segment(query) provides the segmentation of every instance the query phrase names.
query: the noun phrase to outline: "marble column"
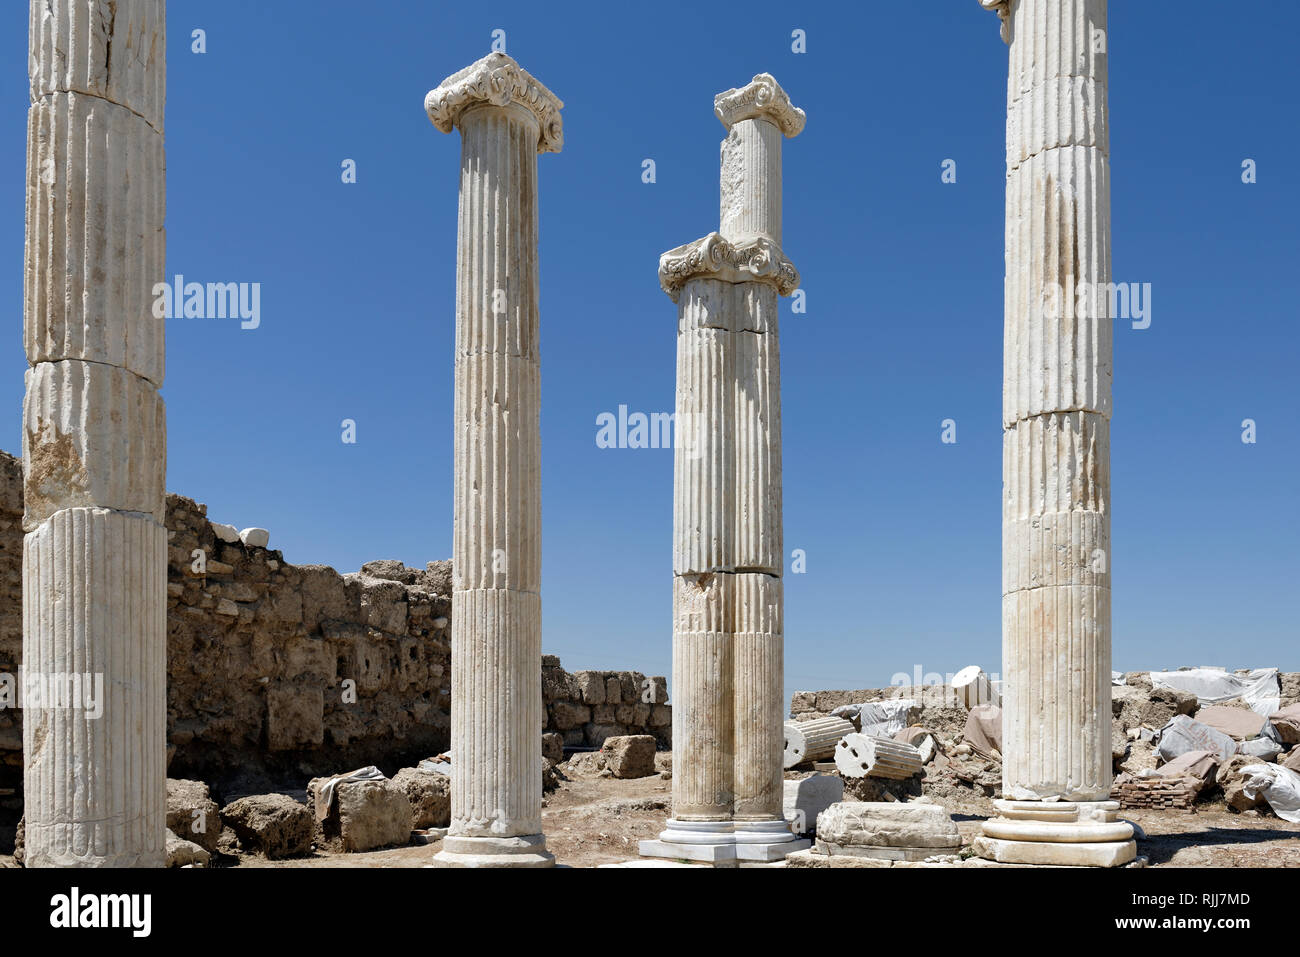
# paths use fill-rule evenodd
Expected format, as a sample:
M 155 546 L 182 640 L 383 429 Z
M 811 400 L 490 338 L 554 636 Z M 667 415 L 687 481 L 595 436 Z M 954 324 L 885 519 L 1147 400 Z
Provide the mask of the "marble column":
M 459 129 L 462 137 L 457 266 L 455 357 L 452 669 L 452 820 L 436 864 L 453 867 L 544 867 L 554 865 L 541 829 L 541 767 L 540 450 L 539 417 L 537 153 L 562 149 L 561 101 L 506 54 L 493 53 L 443 81 L 425 100 L 426 113 L 441 132 Z
M 24 786 L 27 866 L 162 867 L 165 858 L 166 690 L 166 531 L 163 523 L 166 432 L 163 399 L 164 323 L 153 311 L 153 286 L 164 281 L 164 209 L 165 3 L 161 0 L 116 4 L 101 0 L 32 0 L 30 30 L 24 339 L 28 363 L 23 432 L 24 496 L 23 606 Z
M 738 860 L 776 860 L 808 844 L 795 840 L 782 816 L 783 721 L 782 512 L 778 303 L 798 285 L 798 274 L 781 250 L 781 139 L 800 133 L 805 120 L 773 78 L 763 73 L 746 86 L 718 95 L 714 111 L 729 133 L 721 148 L 720 230 L 661 256 L 660 283 L 678 305 L 678 337 L 674 519 L 674 812 L 659 840 L 642 842 L 640 853 L 721 863 Z
M 980 0 L 999 14 L 1010 51 L 1008 84 L 1004 364 L 1003 555 L 1003 795 L 976 846 L 982 856 L 1006 862 L 1117 865 L 1135 857 L 1132 827 L 1116 819 L 1118 804 L 1111 801 L 1109 420 L 1111 415 L 1112 329 L 1107 307 L 1110 261 L 1105 0 Z

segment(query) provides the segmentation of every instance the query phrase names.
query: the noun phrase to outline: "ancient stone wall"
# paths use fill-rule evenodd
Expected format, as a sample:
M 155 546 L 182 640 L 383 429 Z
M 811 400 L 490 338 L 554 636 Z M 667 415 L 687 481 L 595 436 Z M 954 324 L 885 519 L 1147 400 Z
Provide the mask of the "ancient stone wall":
M 543 699 L 545 711 L 545 731 L 563 735 L 565 748 L 599 748 L 607 737 L 637 734 L 653 734 L 660 749 L 671 749 L 672 715 L 668 700 L 666 679 L 662 676 L 648 677 L 638 672 L 619 671 L 580 671 L 570 674 L 562 668 L 558 657 L 544 654 L 542 662 Z
M 229 527 L 211 524 L 203 505 L 176 494 L 167 496 L 168 562 L 168 775 L 245 788 L 375 763 L 388 774 L 449 747 L 451 562 L 433 562 L 421 571 L 391 560 L 367 563 L 358 573 L 341 574 L 326 566 L 288 564 L 278 550 L 243 543 Z M 671 747 L 671 716 L 665 679 L 632 672 L 564 672 L 555 656 L 544 656 L 542 675 L 547 731 L 558 731 L 569 747 L 599 747 L 608 735 L 653 734 L 663 748 Z M 0 674 L 16 675 L 22 652 L 21 557 L 22 461 L 0 451 Z M 21 710 L 0 708 L 0 791 L 22 787 Z

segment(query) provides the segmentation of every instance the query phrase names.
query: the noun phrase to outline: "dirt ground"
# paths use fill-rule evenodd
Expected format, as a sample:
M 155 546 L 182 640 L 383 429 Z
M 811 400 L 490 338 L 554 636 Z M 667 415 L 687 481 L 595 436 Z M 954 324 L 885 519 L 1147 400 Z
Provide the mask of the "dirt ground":
M 569 779 L 548 795 L 542 818 L 548 846 L 560 865 L 586 867 L 636 859 L 638 841 L 657 836 L 669 812 L 672 781 L 657 775 L 633 780 L 594 777 Z M 1139 852 L 1154 867 L 1300 867 L 1300 825 L 1252 812 L 1241 814 L 1228 811 L 1223 805 L 1205 804 L 1193 811 L 1122 811 L 1122 817 L 1139 825 L 1148 837 L 1139 842 Z M 428 863 L 441 844 L 353 854 L 319 854 L 307 859 L 280 862 L 246 857 L 240 866 L 304 867 L 419 867 Z M 977 836 L 982 821 L 992 811 L 991 802 L 982 798 L 970 798 L 950 806 L 965 844 Z
M 547 796 L 542 818 L 548 846 L 560 865 L 584 868 L 636 859 L 638 841 L 656 836 L 668 815 L 672 781 L 657 775 L 628 781 L 598 777 L 578 777 L 565 781 Z M 1139 841 L 1139 852 L 1154 867 L 1300 867 L 1300 826 L 1257 812 L 1233 813 L 1220 804 L 1202 804 L 1196 810 L 1124 811 L 1121 816 L 1141 826 L 1147 838 Z M 273 861 L 254 856 L 242 857 L 239 867 L 423 867 L 441 847 L 441 843 L 352 854 L 316 853 L 307 858 Z M 981 822 L 993 809 L 986 798 L 972 797 L 966 800 L 946 802 L 966 844 L 978 834 Z M 13 865 L 12 857 L 0 856 L 0 867 Z

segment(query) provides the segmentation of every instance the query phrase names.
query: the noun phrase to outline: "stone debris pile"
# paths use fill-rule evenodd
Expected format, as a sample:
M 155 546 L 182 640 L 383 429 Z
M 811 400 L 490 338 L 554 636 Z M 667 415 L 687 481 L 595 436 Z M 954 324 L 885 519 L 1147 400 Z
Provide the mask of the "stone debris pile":
M 1300 773 L 1300 673 L 1281 673 L 1274 668 L 1237 671 L 1204 668 L 1167 672 L 1114 674 L 1111 689 L 1113 786 L 1109 797 L 1125 808 L 1173 808 L 1194 810 L 1199 803 L 1221 801 L 1232 811 L 1283 815 L 1266 795 L 1286 805 L 1291 773 Z M 848 791 L 866 787 L 867 798 L 928 796 L 977 813 L 988 813 L 988 800 L 1002 798 L 1002 713 L 999 689 L 977 665 L 954 674 L 949 684 L 849 691 L 795 692 L 791 701 L 791 719 L 785 722 L 787 771 L 813 770 L 841 777 Z M 895 791 L 838 744 L 852 739 L 860 754 L 866 752 L 863 735 L 886 731 L 904 721 L 907 726 L 887 737 L 919 752 L 919 791 Z M 1214 703 L 1202 703 L 1188 687 L 1212 688 Z M 833 763 L 824 756 L 828 746 L 835 758 Z M 840 731 L 833 745 L 827 740 Z

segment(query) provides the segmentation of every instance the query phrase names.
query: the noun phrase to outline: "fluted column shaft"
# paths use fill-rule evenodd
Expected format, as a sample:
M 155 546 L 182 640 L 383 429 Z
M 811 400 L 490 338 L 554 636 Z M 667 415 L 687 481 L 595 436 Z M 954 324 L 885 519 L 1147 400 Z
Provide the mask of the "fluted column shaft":
M 661 283 L 678 304 L 677 401 L 678 440 L 674 462 L 674 815 L 663 838 L 779 844 L 792 838 L 782 819 L 783 724 L 782 719 L 783 622 L 779 298 L 797 287 L 798 275 L 781 251 L 781 138 L 801 131 L 804 118 L 770 76 L 762 74 L 745 87 L 718 95 L 714 110 L 729 132 L 721 147 L 720 231 L 663 255 L 660 266 Z M 708 822 L 719 825 L 705 838 Z
M 167 426 L 162 399 L 164 328 L 152 309 L 154 284 L 164 281 L 164 211 L 165 0 L 117 4 L 101 0 L 34 0 L 30 5 L 30 102 L 28 132 L 24 342 L 28 361 L 23 436 L 25 495 L 23 577 L 24 778 L 26 859 L 29 866 L 162 866 L 165 854 L 166 694 L 166 533 L 163 525 Z
M 1010 51 L 1007 127 L 1003 540 L 1004 795 L 1011 799 L 1105 800 L 1111 785 L 1110 705 L 1110 542 L 1109 423 L 1111 411 L 1112 332 L 1104 290 L 1111 277 L 1106 109 L 1106 0 L 1014 0 L 1003 8 Z
M 425 99 L 430 118 L 441 129 L 459 128 L 462 139 L 457 258 L 454 394 L 454 500 L 452 658 L 452 820 L 439 863 L 458 866 L 548 866 L 554 860 L 545 849 L 541 821 L 541 728 L 544 722 L 541 694 L 540 489 L 537 155 L 552 134 L 558 150 L 558 100 L 509 58 L 495 53 L 448 79 Z

